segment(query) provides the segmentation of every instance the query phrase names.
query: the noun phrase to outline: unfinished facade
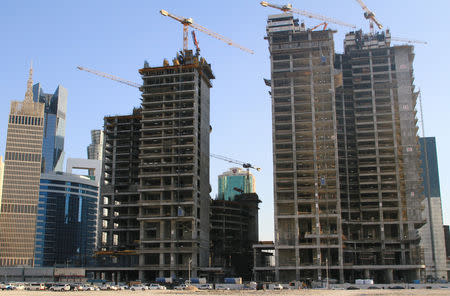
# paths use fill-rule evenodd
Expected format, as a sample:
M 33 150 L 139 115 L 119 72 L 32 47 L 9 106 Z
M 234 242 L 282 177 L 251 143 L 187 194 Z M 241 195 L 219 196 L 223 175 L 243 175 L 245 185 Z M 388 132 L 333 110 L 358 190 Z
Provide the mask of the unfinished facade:
M 343 57 L 337 58 L 336 67 L 342 70 L 344 79 L 344 88 L 339 113 L 339 133 L 341 169 L 345 178 L 341 178 L 341 202 L 343 225 L 345 278 L 351 280 L 358 278 L 372 278 L 377 282 L 410 281 L 421 278 L 420 270 L 423 270 L 423 255 L 419 245 L 420 237 L 417 230 L 425 223 L 421 216 L 423 195 L 420 161 L 420 152 L 417 131 L 416 104 L 417 94 L 414 89 L 413 65 L 413 46 L 390 46 L 390 31 L 369 35 L 358 31 L 347 34 L 344 43 L 345 52 Z
M 215 267 L 222 267 L 224 271 L 223 277 L 242 277 L 244 281 L 249 281 L 252 279 L 253 259 L 253 254 L 252 245 L 258 242 L 258 204 L 261 202 L 256 193 L 242 193 L 234 196 L 234 200 L 224 200 L 220 199 L 212 200 L 211 205 L 211 229 L 210 233 L 211 247 L 211 265 Z
M 274 174 L 275 246 L 275 276 L 277 280 L 284 281 L 299 279 L 320 279 L 326 277 L 327 267 L 331 277 L 343 279 L 342 231 L 341 226 L 337 144 L 337 134 L 335 104 L 335 77 L 333 31 L 314 31 L 306 30 L 297 23 L 290 14 L 269 16 L 267 29 L 272 70 L 271 74 L 272 102 Z
M 118 281 L 134 280 L 138 278 L 138 272 L 139 260 L 138 255 L 140 235 L 140 225 L 137 219 L 139 212 L 139 197 L 138 190 L 139 180 L 138 176 L 139 170 L 139 144 L 141 124 L 141 109 L 134 109 L 132 114 L 121 116 L 110 116 L 104 118 L 104 142 L 101 186 L 99 206 L 99 212 L 97 264 L 103 267 L 98 270 L 107 271 L 107 278 Z
M 321 280 L 327 275 L 342 282 L 350 282 L 358 278 L 371 278 L 378 282 L 419 279 L 423 265 L 417 229 L 424 223 L 421 217 L 422 184 L 415 112 L 417 94 L 414 90 L 412 68 L 413 54 L 411 46 L 390 47 L 390 34 L 363 35 L 361 31 L 347 34 L 345 41 L 345 54 L 335 56 L 332 31 L 311 31 L 299 26 L 290 14 L 269 16 L 267 29 L 271 59 L 271 83 L 273 122 L 275 238 L 275 278 L 280 281 L 301 280 Z
M 215 78 L 208 63 L 190 50 L 185 50 L 174 59 L 172 65 L 165 61 L 163 67 L 151 67 L 147 65 L 139 71 L 143 78 L 141 134 L 139 146 L 139 202 L 140 246 L 139 255 L 140 279 L 153 280 L 157 277 L 167 277 L 188 278 L 189 268 L 192 276 L 196 278 L 199 268 L 209 266 L 209 205 L 210 201 L 209 168 L 210 96 L 211 80 Z

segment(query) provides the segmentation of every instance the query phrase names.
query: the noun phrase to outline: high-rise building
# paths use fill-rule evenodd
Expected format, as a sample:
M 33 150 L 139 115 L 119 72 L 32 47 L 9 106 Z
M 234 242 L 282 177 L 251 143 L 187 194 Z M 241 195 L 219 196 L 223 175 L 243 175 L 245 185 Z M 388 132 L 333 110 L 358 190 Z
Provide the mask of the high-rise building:
M 88 159 L 93 159 L 102 160 L 103 156 L 103 152 L 104 134 L 103 130 L 91 130 L 91 143 L 87 148 L 87 155 Z
M 67 90 L 59 84 L 54 94 L 47 94 L 43 92 L 40 83 L 38 83 L 33 86 L 33 101 L 45 104 L 45 111 L 44 138 L 42 146 L 42 173 L 50 173 L 56 171 L 63 171 L 64 153 L 65 126 L 67 107 Z
M 370 278 L 378 282 L 408 281 L 421 278 L 420 271 L 424 268 L 417 229 L 425 223 L 421 216 L 422 185 L 415 111 L 417 94 L 414 90 L 412 64 L 414 55 L 412 46 L 390 46 L 390 32 L 367 35 L 360 31 L 347 34 L 344 43 L 345 53 L 337 56 L 334 51 L 333 30 L 318 31 L 306 30 L 289 14 L 269 16 L 267 29 L 271 59 L 271 85 L 273 121 L 275 239 L 275 278 L 280 281 L 334 278 L 344 283 L 360 278 Z
M 105 140 L 103 155 L 100 201 L 99 222 L 99 234 L 97 247 L 99 251 L 97 255 L 99 270 L 105 272 L 113 279 L 120 281 L 134 280 L 139 278 L 139 270 L 135 267 L 139 266 L 139 259 L 138 255 L 140 236 L 140 224 L 137 219 L 139 212 L 139 194 L 138 190 L 139 182 L 139 142 L 141 126 L 141 109 L 134 109 L 132 114 L 121 116 L 110 116 L 104 118 L 104 126 Z M 114 256 L 110 254 L 121 254 Z
M 267 28 L 272 69 L 272 104 L 274 179 L 275 243 L 276 277 L 279 281 L 326 278 L 327 266 L 331 278 L 343 278 L 343 260 L 337 144 L 337 125 L 335 111 L 335 77 L 333 31 L 306 31 L 290 14 L 270 15 Z
M 147 281 L 162 277 L 188 278 L 190 270 L 192 278 L 198 276 L 202 267 L 207 267 L 209 262 L 209 206 L 210 202 L 209 167 L 209 90 L 211 86 L 210 80 L 214 78 L 210 65 L 202 58 L 194 56 L 189 49 L 176 57 L 171 66 L 166 60 L 162 67 L 151 67 L 146 63 L 143 69 L 139 70 L 143 80 L 141 108 L 131 116 L 105 117 L 105 145 L 103 171 L 104 182 L 101 192 L 101 216 L 102 222 L 100 259 L 112 266 L 101 271 L 110 271 L 107 276 L 119 278 L 139 279 Z M 111 258 L 110 254 L 116 254 L 115 259 Z
M 2 156 L 0 156 L 0 209 L 1 207 L 2 196 L 3 184 L 3 178 L 4 168 L 4 164 Z
M 33 101 L 32 84 L 32 68 L 27 84 L 27 89 L 24 101 L 12 101 L 8 124 L 5 158 L 3 193 L 0 217 L 0 266 L 7 266 L 22 265 L 33 266 L 35 254 L 34 255 L 36 221 L 39 193 L 39 185 L 41 168 L 42 146 L 44 134 L 44 112 L 45 104 Z
M 255 179 L 253 175 L 249 172 L 240 168 L 231 168 L 230 170 L 218 176 L 218 200 L 234 200 L 234 196 L 244 193 L 255 193 Z
M 141 271 L 140 279 L 152 279 L 156 277 L 170 277 L 187 278 L 190 268 L 191 276 L 197 277 L 202 266 L 207 268 L 209 261 L 209 216 L 210 190 L 209 177 L 210 89 L 212 85 L 210 80 L 214 78 L 210 65 L 202 58 L 193 55 L 192 51 L 186 50 L 173 61 L 173 65 L 166 64 L 162 67 L 146 67 L 139 70 L 143 80 L 142 107 L 142 119 L 139 158 L 140 162 L 139 173 L 139 195 L 140 209 L 138 219 L 141 231 L 140 265 Z
M 86 266 L 92 263 L 95 249 L 97 223 L 98 189 L 98 181 L 92 180 L 88 177 L 59 172 L 41 174 L 39 199 L 36 231 L 35 254 L 35 266 L 39 267 L 60 265 L 81 266 Z
M 3 178 L 4 168 L 4 164 L 2 156 L 0 156 L 0 209 L 1 207 L 2 198 L 3 184 Z
M 424 187 L 425 200 L 422 202 L 424 207 L 424 216 L 428 222 L 420 229 L 421 245 L 424 250 L 424 256 L 426 268 L 426 280 L 447 279 L 446 251 L 444 230 L 443 226 L 442 207 L 440 189 L 436 141 L 435 137 L 420 137 L 421 160 L 423 172 L 422 176 Z

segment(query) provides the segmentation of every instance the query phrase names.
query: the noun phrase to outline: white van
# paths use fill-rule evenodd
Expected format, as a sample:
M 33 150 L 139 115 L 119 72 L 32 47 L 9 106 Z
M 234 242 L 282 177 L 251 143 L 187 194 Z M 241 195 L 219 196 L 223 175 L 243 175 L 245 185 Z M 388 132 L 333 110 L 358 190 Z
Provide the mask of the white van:
M 46 288 L 45 284 L 41 283 L 27 283 L 25 286 L 25 290 L 32 291 L 45 290 Z

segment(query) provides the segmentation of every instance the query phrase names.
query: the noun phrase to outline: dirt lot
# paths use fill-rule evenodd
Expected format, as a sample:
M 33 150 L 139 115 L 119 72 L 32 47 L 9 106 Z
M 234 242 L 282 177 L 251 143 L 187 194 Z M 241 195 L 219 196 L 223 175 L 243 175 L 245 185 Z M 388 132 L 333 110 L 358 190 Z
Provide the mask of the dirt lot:
M 170 296 L 174 295 L 181 296 L 213 296 L 218 295 L 222 296 L 245 295 L 253 296 L 258 295 L 276 295 L 281 296 L 285 295 L 320 296 L 341 296 L 345 295 L 358 296 L 383 295 L 428 295 L 432 296 L 445 295 L 450 295 L 450 290 L 446 289 L 426 289 L 416 289 L 412 290 L 294 290 L 272 291 L 197 291 L 193 292 L 181 291 L 173 291 L 169 290 L 165 291 L 97 291 L 75 292 L 57 292 L 43 291 L 39 292 L 27 291 L 0 291 L 1 296 L 44 295 L 51 295 L 55 296 L 60 295 L 79 295 L 88 296 L 86 295 L 99 296 L 114 295 L 118 296 L 127 295 L 140 296 L 147 295 Z

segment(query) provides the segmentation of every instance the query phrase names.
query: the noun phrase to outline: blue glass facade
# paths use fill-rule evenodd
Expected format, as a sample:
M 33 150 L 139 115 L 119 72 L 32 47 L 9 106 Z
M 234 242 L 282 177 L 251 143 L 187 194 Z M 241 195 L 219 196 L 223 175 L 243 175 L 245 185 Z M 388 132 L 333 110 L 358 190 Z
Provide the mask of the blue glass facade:
M 38 83 L 33 86 L 33 100 L 36 102 L 40 102 L 45 104 L 45 111 L 44 136 L 42 150 L 42 173 L 50 173 L 56 171 L 62 171 L 63 168 L 64 154 L 65 120 L 66 120 L 67 102 L 67 90 L 63 87 L 59 85 L 53 95 L 44 93 L 39 83 Z
M 440 197 L 440 190 L 439 175 L 437 153 L 436 145 L 436 141 L 435 137 L 422 137 L 419 139 L 421 154 L 421 164 L 423 172 L 422 174 L 424 189 L 424 193 L 426 197 Z M 428 176 L 425 174 L 428 168 Z
M 58 265 L 85 266 L 91 264 L 96 241 L 96 236 L 98 188 L 95 182 L 87 178 L 75 175 L 62 173 L 55 174 L 43 174 L 41 175 L 36 232 L 35 255 L 35 266 L 53 266 Z

